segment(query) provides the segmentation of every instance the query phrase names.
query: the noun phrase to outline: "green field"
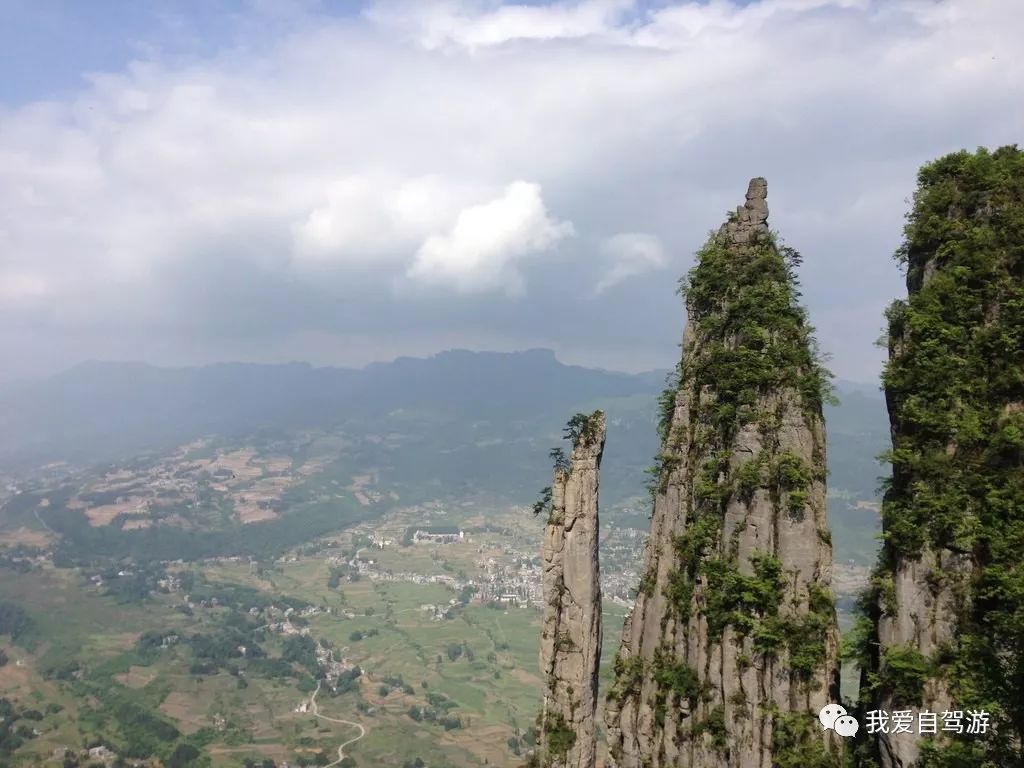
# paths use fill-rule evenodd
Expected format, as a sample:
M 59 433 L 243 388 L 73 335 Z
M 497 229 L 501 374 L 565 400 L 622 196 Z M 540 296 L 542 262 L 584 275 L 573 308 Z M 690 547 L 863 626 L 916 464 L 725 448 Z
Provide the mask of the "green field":
M 226 605 L 193 607 L 191 616 L 185 615 L 183 593 L 158 594 L 139 602 L 120 603 L 74 570 L 44 567 L 22 574 L 0 571 L 0 599 L 26 606 L 33 626 L 16 644 L 2 640 L 11 662 L 0 670 L 0 694 L 48 712 L 37 726 L 42 735 L 26 743 L 13 757 L 13 765 L 38 765 L 60 748 L 105 743 L 116 749 L 131 740 L 128 727 L 110 712 L 143 712 L 174 728 L 172 739 L 154 742 L 164 756 L 184 744 L 195 745 L 205 755 L 193 765 L 240 766 L 248 759 L 312 760 L 319 754 L 334 756 L 337 744 L 351 737 L 354 729 L 293 711 L 310 696 L 312 679 L 301 670 L 286 678 L 268 678 L 246 671 L 242 678 L 222 669 L 196 672 L 197 655 L 184 639 L 195 634 L 217 635 L 239 612 Z M 190 569 L 207 584 L 248 587 L 269 600 L 294 599 L 326 611 L 308 618 L 309 635 L 364 671 L 355 690 L 319 699 L 323 715 L 362 723 L 368 734 L 346 751 L 361 765 L 398 765 L 419 757 L 433 766 L 502 765 L 514 760 L 506 741 L 531 726 L 543 688 L 538 672 L 540 612 L 529 608 L 497 609 L 480 604 L 458 605 L 443 619 L 430 606 L 447 607 L 458 595 L 446 585 L 344 580 L 335 590 L 327 586 L 331 568 L 323 554 L 278 564 L 257 574 L 247 563 L 223 562 Z M 439 558 L 416 548 L 377 553 L 385 561 L 438 573 L 473 565 L 457 556 Z M 605 672 L 609 670 L 621 628 L 622 610 L 610 605 L 605 633 Z M 432 708 L 432 701 L 442 701 L 443 714 L 458 720 L 459 728 L 412 719 L 410 708 Z M 168 648 L 141 650 L 139 638 L 145 633 L 176 634 L 183 640 Z M 270 658 L 280 655 L 288 639 L 271 631 L 260 644 Z

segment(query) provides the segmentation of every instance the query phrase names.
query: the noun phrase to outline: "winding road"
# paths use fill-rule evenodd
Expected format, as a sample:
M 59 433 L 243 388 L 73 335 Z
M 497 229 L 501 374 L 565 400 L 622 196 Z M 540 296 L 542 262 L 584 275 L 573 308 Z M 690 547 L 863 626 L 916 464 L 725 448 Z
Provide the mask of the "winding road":
M 337 751 L 338 757 L 335 761 L 324 767 L 331 768 L 340 764 L 344 757 L 344 749 L 354 743 L 363 738 L 366 734 L 366 729 L 361 724 L 343 719 L 333 718 L 320 714 L 318 709 L 318 705 L 316 699 L 320 691 L 322 682 L 318 680 L 316 689 L 313 694 L 310 701 L 310 709 L 313 715 L 318 718 L 331 723 L 340 724 L 356 728 L 359 730 L 359 734 L 353 738 L 340 744 Z

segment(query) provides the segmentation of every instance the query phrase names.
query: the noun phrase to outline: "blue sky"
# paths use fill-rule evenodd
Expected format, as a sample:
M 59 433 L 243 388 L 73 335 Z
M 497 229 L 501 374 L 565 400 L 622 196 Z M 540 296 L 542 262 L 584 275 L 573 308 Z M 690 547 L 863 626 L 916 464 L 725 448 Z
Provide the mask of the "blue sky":
M 9 105 L 33 100 L 65 97 L 86 85 L 86 73 L 118 71 L 135 59 L 157 56 L 181 60 L 214 55 L 222 48 L 240 44 L 255 44 L 257 40 L 253 29 L 245 29 L 245 17 L 265 18 L 275 3 L 262 3 L 266 10 L 258 11 L 258 4 L 239 0 L 94 0 L 4 0 L 0 30 L 0 63 L 5 71 L 18 73 L 0 81 L 0 100 Z M 282 9 L 316 8 L 335 14 L 358 13 L 362 3 L 354 2 L 330 4 L 297 3 L 289 1 L 276 4 Z M 263 35 L 273 36 L 273 32 L 265 29 Z
M 88 72 L 117 70 L 144 52 L 144 41 L 167 46 L 173 39 L 161 22 L 161 8 L 170 9 L 179 4 L 98 1 L 89 3 L 46 0 L 5 0 L 3 7 L 3 22 L 0 26 L 0 64 L 5 72 L 17 74 L 0 80 L 0 98 L 8 105 L 39 99 L 59 98 L 73 93 L 85 85 L 83 75 Z M 216 22 L 218 15 L 207 11 L 214 3 L 194 2 L 186 13 L 190 24 L 210 35 L 209 22 Z
M 875 346 L 885 306 L 904 290 L 893 258 L 918 166 L 948 151 L 1018 142 L 1024 126 L 1024 70 L 1015 31 L 1024 28 L 1024 4 L 1014 0 L 779 0 L 640 3 L 633 0 L 565 0 L 531 4 L 478 0 L 386 0 L 325 4 L 302 0 L 96 2 L 3 0 L 0 15 L 0 320 L 1 379 L 45 375 L 87 359 L 140 359 L 171 366 L 225 360 L 295 360 L 351 365 L 456 347 L 491 349 L 554 348 L 562 360 L 613 369 L 669 368 L 677 358 L 684 313 L 674 288 L 706 235 L 742 197 L 750 176 L 768 177 L 770 222 L 803 256 L 803 296 L 835 371 L 844 378 L 867 381 L 876 377 L 884 353 Z
M 3 0 L 0 29 L 0 66 L 6 72 L 14 72 L 17 76 L 0 79 L 0 101 L 8 105 L 65 96 L 84 86 L 85 73 L 120 70 L 132 60 L 158 52 L 163 56 L 184 58 L 215 54 L 221 47 L 256 43 L 252 27 L 242 32 L 245 17 L 288 16 L 302 12 L 324 14 L 335 18 L 358 15 L 366 5 L 362 0 L 336 0 L 332 2 L 284 0 L 255 3 L 248 0 L 104 0 Z M 646 2 L 636 4 L 637 15 L 664 4 Z M 553 4 L 544 0 L 532 0 L 521 5 L 541 6 Z M 736 5 L 747 5 L 757 0 L 737 0 Z M 274 32 L 264 29 L 261 36 L 272 37 Z

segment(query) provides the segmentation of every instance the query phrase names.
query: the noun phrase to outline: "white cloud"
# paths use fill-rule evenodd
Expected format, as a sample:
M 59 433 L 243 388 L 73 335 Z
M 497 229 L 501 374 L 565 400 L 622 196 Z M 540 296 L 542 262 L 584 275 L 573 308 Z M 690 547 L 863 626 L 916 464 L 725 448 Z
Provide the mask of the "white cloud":
M 603 37 L 617 31 L 618 22 L 635 6 L 634 0 L 577 0 L 569 2 L 556 2 L 546 5 L 498 4 L 491 2 L 445 2 L 425 3 L 418 0 L 404 2 L 378 2 L 367 11 L 367 16 L 377 23 L 397 30 L 411 37 L 426 48 L 431 49 L 454 45 L 473 49 L 496 45 L 515 40 L 541 40 L 574 39 L 594 36 Z
M 649 342 L 654 327 L 664 328 L 666 362 L 675 357 L 676 298 L 652 283 L 650 306 L 626 312 L 615 282 L 654 280 L 655 252 L 619 243 L 596 259 L 583 248 L 604 233 L 646 233 L 660 242 L 665 268 L 680 273 L 706 233 L 738 202 L 751 175 L 768 176 L 773 225 L 804 254 L 804 293 L 814 320 L 841 369 L 876 363 L 874 314 L 863 331 L 829 319 L 860 309 L 869 314 L 902 289 L 892 259 L 918 165 L 951 150 L 1019 141 L 1024 118 L 1024 60 L 1017 53 L 1024 6 L 1019 0 L 778 0 L 657 3 L 597 0 L 530 5 L 484 0 L 375 2 L 364 16 L 293 18 L 280 36 L 171 59 L 153 51 L 120 71 L 91 75 L 73 96 L 0 109 L 0 313 L 43 305 L 53 334 L 106 333 L 113 350 L 120 327 L 187 336 L 191 343 L 224 315 L 248 309 L 249 296 L 230 293 L 250 278 L 289 289 L 280 315 L 309 333 L 337 333 L 361 315 L 386 315 L 394 333 L 435 323 L 457 344 L 470 327 L 498 336 L 514 323 L 558 324 L 568 343 L 622 349 Z M 554 247 L 583 285 L 600 286 L 600 301 L 545 300 L 544 286 L 530 278 Z M 432 314 L 392 289 L 403 279 L 463 294 Z M 499 296 L 476 302 L 473 294 L 529 288 L 517 311 Z M 181 278 L 222 262 L 229 278 Z M 326 309 L 311 310 L 318 292 L 333 293 Z M 216 309 L 208 320 L 194 307 L 203 300 Z M 271 29 L 248 17 L 245 28 Z M 515 178 L 530 185 L 501 190 Z
M 572 223 L 551 218 L 546 210 L 539 185 L 517 180 L 506 187 L 502 196 L 489 202 L 464 208 L 449 231 L 429 237 L 418 250 L 407 276 L 422 283 L 448 285 L 463 293 L 503 290 L 508 293 L 520 293 L 523 288 L 522 276 L 517 269 L 518 261 L 549 250 L 574 232 Z
M 300 263 L 313 264 L 380 265 L 382 261 L 402 261 L 424 237 L 449 223 L 458 209 L 458 200 L 465 194 L 435 175 L 403 180 L 389 180 L 378 177 L 350 176 L 330 182 L 325 189 L 323 202 L 293 227 L 294 253 Z
M 600 295 L 610 288 L 629 278 L 654 270 L 661 269 L 667 265 L 667 258 L 662 245 L 657 237 L 644 233 L 619 233 L 605 240 L 601 247 L 611 263 L 595 287 L 595 295 Z
M 657 9 L 647 9 L 638 0 L 556 0 L 543 5 L 481 0 L 377 0 L 364 14 L 377 25 L 396 31 L 427 49 L 462 47 L 473 51 L 519 41 L 591 40 L 613 45 L 674 49 L 691 46 L 700 35 L 750 31 L 776 17 L 810 13 L 824 9 L 860 11 L 865 16 L 873 11 L 873 0 L 763 0 L 742 4 L 728 0 L 686 1 L 667 4 Z M 896 0 L 904 8 L 917 4 L 912 10 L 923 17 L 934 11 L 918 0 Z

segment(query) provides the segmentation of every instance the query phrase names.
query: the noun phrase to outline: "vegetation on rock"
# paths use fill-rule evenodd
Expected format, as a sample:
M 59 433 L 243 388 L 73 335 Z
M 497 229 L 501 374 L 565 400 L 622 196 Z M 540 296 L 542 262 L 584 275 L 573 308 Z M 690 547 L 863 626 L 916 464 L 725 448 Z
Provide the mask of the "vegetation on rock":
M 958 708 L 990 711 L 994 723 L 988 734 L 945 748 L 925 747 L 920 758 L 926 766 L 1011 765 L 1024 759 L 1024 579 L 1020 555 L 1024 548 L 1024 153 L 1015 147 L 950 154 L 922 168 L 898 259 L 907 271 L 908 299 L 895 302 L 888 311 L 890 359 L 883 374 L 894 442 L 886 458 L 893 465 L 882 508 L 884 542 L 876 577 L 862 604 L 869 622 L 854 653 L 866 663 L 861 692 L 865 707 L 887 698 L 911 703 L 920 702 L 925 681 L 938 678 Z M 892 582 L 911 565 L 935 562 L 919 587 L 931 592 L 951 630 L 929 659 L 913 645 L 879 648 L 879 625 L 919 606 L 900 605 Z M 938 564 L 945 562 L 965 563 L 961 570 Z
M 801 257 L 767 229 L 766 182 L 753 179 L 744 205 L 697 253 L 697 264 L 679 284 L 689 314 L 681 362 L 660 399 L 658 430 L 663 444 L 649 473 L 654 504 L 652 538 L 632 620 L 664 639 L 651 651 L 634 628 L 616 667 L 616 685 L 610 699 L 613 758 L 624 766 L 686 764 L 696 766 L 738 765 L 740 744 L 766 743 L 759 734 L 772 731 L 771 699 L 824 701 L 834 675 L 835 608 L 825 575 L 831 566 L 831 547 L 824 511 L 824 436 L 821 411 L 831 395 L 829 379 L 802 306 L 795 276 Z M 839 758 L 813 730 L 793 728 L 779 734 L 779 748 L 767 743 L 755 762 L 773 760 L 792 745 L 795 755 L 821 754 L 834 765 Z

